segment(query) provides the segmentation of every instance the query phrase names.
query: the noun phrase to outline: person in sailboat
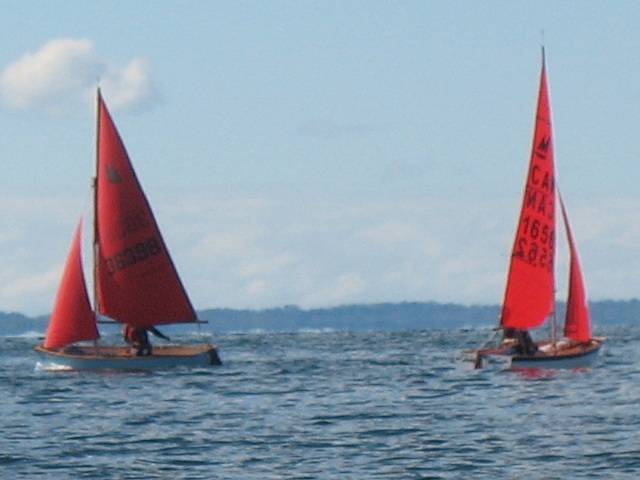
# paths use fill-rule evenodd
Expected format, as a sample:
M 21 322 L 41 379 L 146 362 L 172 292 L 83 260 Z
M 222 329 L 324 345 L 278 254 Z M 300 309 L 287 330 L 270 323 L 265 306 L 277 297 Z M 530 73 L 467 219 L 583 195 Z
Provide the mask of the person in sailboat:
M 521 330 L 513 328 L 505 328 L 503 331 L 503 343 L 507 345 L 512 345 L 515 352 L 522 355 L 532 355 L 536 353 L 538 349 L 528 330 Z
M 131 346 L 132 352 L 137 356 L 152 355 L 152 346 L 149 340 L 148 333 L 146 332 L 150 332 L 155 336 L 170 341 L 169 337 L 163 334 L 158 330 L 156 328 L 152 327 L 146 329 L 141 327 L 125 324 L 123 331 L 123 335 L 125 342 Z

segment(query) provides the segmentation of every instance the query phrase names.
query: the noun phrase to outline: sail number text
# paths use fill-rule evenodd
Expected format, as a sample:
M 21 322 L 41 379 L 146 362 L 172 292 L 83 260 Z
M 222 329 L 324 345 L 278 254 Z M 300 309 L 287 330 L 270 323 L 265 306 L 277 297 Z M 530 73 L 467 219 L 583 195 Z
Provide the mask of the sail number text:
M 519 233 L 513 253 L 514 257 L 519 258 L 534 266 L 544 268 L 551 270 L 553 268 L 554 260 L 553 254 L 555 249 L 555 231 L 549 224 L 539 219 L 533 219 L 528 215 L 521 219 Z
M 127 269 L 156 255 L 162 252 L 162 246 L 156 237 L 152 237 L 147 240 L 139 243 L 134 246 L 127 248 L 113 256 L 105 259 L 108 271 L 112 275 L 120 271 Z

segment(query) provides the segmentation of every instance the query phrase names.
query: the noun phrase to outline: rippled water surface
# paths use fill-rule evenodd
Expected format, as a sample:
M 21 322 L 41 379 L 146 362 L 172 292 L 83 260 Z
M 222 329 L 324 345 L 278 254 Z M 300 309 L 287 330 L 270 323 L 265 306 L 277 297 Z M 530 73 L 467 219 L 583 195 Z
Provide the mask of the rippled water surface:
M 497 367 L 476 371 L 460 352 L 479 346 L 488 331 L 308 332 L 282 334 L 253 333 L 223 334 L 216 338 L 225 365 L 208 369 L 147 373 L 108 373 L 52 372 L 35 368 L 37 359 L 32 350 L 38 338 L 0 338 L 0 393 L 2 413 L 0 420 L 0 478 L 103 479 L 429 479 L 489 478 L 493 479 L 640 478 L 640 330 L 620 327 L 602 332 L 610 339 L 595 370 L 524 374 Z

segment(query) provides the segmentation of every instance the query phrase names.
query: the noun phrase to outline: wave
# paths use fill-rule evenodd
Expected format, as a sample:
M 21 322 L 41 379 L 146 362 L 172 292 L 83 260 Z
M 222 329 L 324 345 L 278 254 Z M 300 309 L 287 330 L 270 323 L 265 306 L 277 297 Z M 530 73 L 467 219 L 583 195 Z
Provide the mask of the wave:
M 26 331 L 28 332 L 16 333 L 6 333 L 4 334 L 0 333 L 0 338 L 9 338 L 32 339 L 44 339 L 45 335 L 44 332 L 38 331 Z

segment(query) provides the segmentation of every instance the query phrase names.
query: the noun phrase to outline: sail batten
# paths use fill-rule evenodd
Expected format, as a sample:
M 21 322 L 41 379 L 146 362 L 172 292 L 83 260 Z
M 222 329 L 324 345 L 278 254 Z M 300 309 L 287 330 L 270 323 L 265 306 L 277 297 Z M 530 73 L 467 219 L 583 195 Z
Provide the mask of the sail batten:
M 519 220 L 511 256 L 507 284 L 501 317 L 501 326 L 505 328 L 526 329 L 540 327 L 552 313 L 554 308 L 555 284 L 554 270 L 555 260 L 555 227 L 556 223 L 555 202 L 555 170 L 549 93 L 545 65 L 543 57 L 535 122 L 533 143 Z
M 99 313 L 123 323 L 146 327 L 163 324 L 192 322 L 196 320 L 196 314 L 172 261 L 150 206 L 130 161 L 124 145 L 102 98 L 98 94 L 98 144 L 96 182 L 97 281 Z

